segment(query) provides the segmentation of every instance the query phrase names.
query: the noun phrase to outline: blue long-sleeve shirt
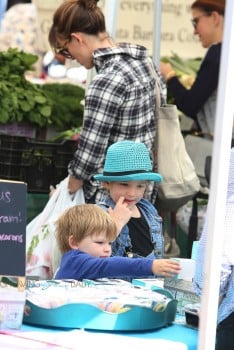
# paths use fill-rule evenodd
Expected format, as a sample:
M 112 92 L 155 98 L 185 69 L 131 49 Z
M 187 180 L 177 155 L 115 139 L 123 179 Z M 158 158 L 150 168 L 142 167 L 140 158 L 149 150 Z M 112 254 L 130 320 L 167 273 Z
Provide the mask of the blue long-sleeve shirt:
M 145 276 L 153 276 L 152 271 L 152 266 L 153 260 L 146 258 L 136 258 L 118 257 L 100 258 L 94 257 L 77 249 L 74 249 L 69 251 L 64 254 L 61 260 L 60 266 L 58 270 L 55 275 L 55 279 L 72 279 L 79 280 L 88 279 L 111 278 L 135 278 Z

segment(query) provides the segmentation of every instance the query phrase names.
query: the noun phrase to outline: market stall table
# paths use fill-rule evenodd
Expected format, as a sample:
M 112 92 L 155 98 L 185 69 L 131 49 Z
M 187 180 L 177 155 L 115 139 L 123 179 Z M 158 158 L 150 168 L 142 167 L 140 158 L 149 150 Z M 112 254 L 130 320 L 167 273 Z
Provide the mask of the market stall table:
M 184 324 L 180 324 L 175 322 L 175 323 L 167 327 L 152 331 L 140 332 L 110 332 L 90 331 L 75 329 L 77 330 L 68 330 L 48 328 L 39 327 L 35 327 L 27 325 L 22 325 L 21 331 L 5 331 L 8 332 L 8 337 L 3 329 L 0 333 L 5 333 L 4 335 L 0 334 L 0 342 L 1 346 L 4 345 L 4 349 L 10 349 L 13 340 L 17 345 L 17 349 L 47 349 L 51 348 L 56 349 L 77 349 L 77 344 L 84 341 L 87 348 L 95 343 L 95 349 L 100 350 L 110 349 L 114 350 L 122 347 L 123 350 L 133 348 L 136 350 L 149 350 L 157 348 L 161 350 L 196 350 L 197 348 L 198 331 L 196 329 L 189 327 Z

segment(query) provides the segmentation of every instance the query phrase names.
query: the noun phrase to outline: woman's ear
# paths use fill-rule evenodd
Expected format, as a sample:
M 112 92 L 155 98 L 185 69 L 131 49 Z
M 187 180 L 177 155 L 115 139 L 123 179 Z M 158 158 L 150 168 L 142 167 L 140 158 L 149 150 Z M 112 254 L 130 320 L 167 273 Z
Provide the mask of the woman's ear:
M 68 241 L 69 245 L 71 249 L 78 249 L 79 247 L 78 241 L 77 243 L 74 239 L 74 236 L 72 235 L 70 235 Z
M 211 15 L 212 15 L 213 19 L 215 25 L 219 25 L 220 21 L 223 20 L 223 16 L 220 15 L 217 11 L 213 11 Z
M 83 38 L 82 33 L 78 32 L 74 33 L 71 33 L 71 37 L 78 41 L 79 43 L 83 41 Z

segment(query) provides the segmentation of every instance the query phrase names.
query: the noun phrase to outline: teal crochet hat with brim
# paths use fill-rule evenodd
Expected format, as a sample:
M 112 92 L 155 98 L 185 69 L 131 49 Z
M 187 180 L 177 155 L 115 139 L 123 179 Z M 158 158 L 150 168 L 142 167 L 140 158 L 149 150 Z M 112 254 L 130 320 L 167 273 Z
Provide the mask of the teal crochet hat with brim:
M 162 176 L 158 173 L 152 172 L 152 165 L 148 149 L 144 144 L 140 142 L 129 141 L 120 141 L 113 144 L 108 148 L 105 161 L 103 174 L 98 174 L 94 176 L 95 179 L 102 182 L 105 181 L 109 182 L 122 181 L 147 181 L 162 182 Z

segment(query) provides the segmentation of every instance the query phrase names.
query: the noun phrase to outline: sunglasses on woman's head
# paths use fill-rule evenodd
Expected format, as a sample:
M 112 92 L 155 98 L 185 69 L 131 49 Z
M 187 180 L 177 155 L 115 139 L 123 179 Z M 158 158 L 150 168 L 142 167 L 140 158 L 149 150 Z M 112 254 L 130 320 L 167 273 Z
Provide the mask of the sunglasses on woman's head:
M 199 22 L 202 17 L 206 17 L 210 16 L 210 13 L 205 13 L 207 14 L 203 14 L 199 16 L 195 17 L 191 19 L 191 22 L 195 30 L 196 28 L 197 30 L 197 26 Z
M 74 59 L 72 55 L 71 55 L 69 51 L 66 47 L 70 40 L 71 39 L 67 39 L 64 43 L 64 45 L 63 46 L 59 48 L 59 46 L 56 50 L 56 53 L 68 59 Z
M 67 49 L 63 48 L 59 49 L 55 52 L 58 54 L 66 58 L 67 59 L 74 59 L 74 58 Z

